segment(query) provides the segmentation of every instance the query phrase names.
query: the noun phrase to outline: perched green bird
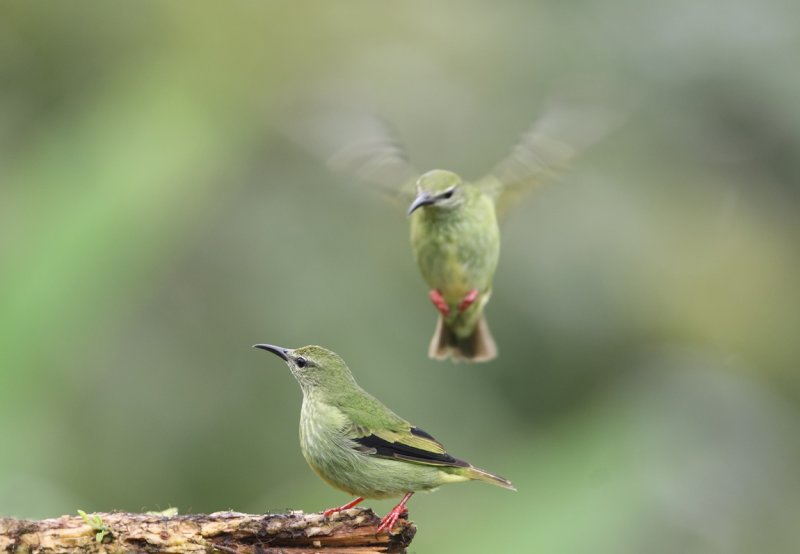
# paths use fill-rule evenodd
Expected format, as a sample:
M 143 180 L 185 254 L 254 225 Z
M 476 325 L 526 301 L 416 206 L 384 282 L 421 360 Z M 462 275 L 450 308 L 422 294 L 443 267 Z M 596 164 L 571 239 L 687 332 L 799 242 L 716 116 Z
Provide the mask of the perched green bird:
M 433 170 L 421 175 L 411 166 L 385 122 L 362 112 L 329 114 L 325 117 L 318 117 L 294 134 L 298 141 L 325 158 L 334 170 L 348 173 L 399 200 L 407 207 L 411 230 L 411 243 L 420 272 L 430 288 L 429 298 L 440 313 L 428 353 L 431 358 L 481 362 L 497 357 L 497 349 L 483 313 L 492 291 L 492 280 L 499 260 L 500 240 L 498 221 L 524 192 L 551 177 L 578 152 L 605 134 L 618 119 L 618 113 L 592 105 L 567 106 L 559 104 L 553 106 L 524 134 L 512 153 L 484 177 L 474 182 L 467 182 L 451 171 Z
M 307 346 L 292 350 L 268 344 L 258 344 L 254 347 L 274 353 L 285 361 L 302 388 L 303 396 L 300 423 L 300 440 L 302 453 L 310 467 L 324 480 L 332 486 L 358 497 L 346 505 L 324 511 L 326 516 L 352 507 L 367 498 L 403 497 L 381 522 L 378 532 L 391 529 L 415 491 L 431 491 L 444 484 L 472 480 L 480 480 L 516 491 L 508 480 L 473 466 L 448 454 L 442 445 L 430 435 L 395 414 L 356 383 L 347 365 L 337 354 L 318 346 Z

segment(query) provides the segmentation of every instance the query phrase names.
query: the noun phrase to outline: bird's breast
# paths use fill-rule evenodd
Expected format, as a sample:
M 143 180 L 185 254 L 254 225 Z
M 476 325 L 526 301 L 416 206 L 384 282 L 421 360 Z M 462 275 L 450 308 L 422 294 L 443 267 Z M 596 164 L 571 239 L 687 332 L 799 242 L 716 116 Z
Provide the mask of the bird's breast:
M 339 449 L 339 444 L 342 440 L 340 429 L 344 426 L 343 416 L 340 411 L 333 407 L 317 402 L 306 399 L 303 404 L 300 422 L 300 434 L 301 448 L 306 459 L 311 463 L 328 457 Z
M 355 495 L 363 496 L 369 492 L 368 488 L 365 489 L 364 480 L 358 478 L 358 469 L 364 464 L 363 455 L 354 450 L 351 443 L 343 431 L 347 426 L 346 417 L 335 407 L 316 401 L 305 399 L 301 413 L 300 430 L 301 449 L 304 457 L 313 471 L 330 485 Z
M 499 256 L 499 233 L 492 213 L 487 216 L 481 213 L 452 214 L 447 217 L 430 217 L 426 213 L 412 220 L 411 238 L 412 244 L 421 274 L 431 288 L 439 289 L 449 304 L 456 304 L 472 289 L 483 291 L 489 289 Z

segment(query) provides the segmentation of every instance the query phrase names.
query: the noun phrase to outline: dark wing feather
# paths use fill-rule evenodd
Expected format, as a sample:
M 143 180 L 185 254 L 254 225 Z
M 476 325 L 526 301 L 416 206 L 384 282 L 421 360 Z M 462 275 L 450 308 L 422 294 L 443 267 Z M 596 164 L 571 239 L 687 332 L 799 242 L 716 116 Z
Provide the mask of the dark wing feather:
M 353 440 L 360 445 L 359 450 L 369 454 L 384 458 L 397 459 L 433 465 L 464 467 L 469 467 L 468 463 L 453 457 L 445 452 L 436 452 L 415 447 L 400 441 L 389 441 L 374 434 L 370 434 Z M 418 428 L 412 427 L 411 433 L 435 442 L 432 436 Z

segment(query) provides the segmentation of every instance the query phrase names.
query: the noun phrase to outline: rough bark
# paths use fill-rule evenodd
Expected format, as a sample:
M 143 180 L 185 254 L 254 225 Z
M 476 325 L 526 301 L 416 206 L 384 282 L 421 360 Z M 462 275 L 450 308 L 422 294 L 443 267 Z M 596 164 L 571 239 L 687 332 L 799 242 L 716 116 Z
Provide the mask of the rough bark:
M 354 508 L 326 518 L 320 513 L 307 514 L 294 511 L 283 514 L 253 515 L 227 511 L 204 515 L 173 515 L 124 513 L 120 512 L 89 514 L 88 518 L 79 516 L 64 516 L 55 519 L 27 520 L 0 517 L 0 552 L 19 554 L 79 553 L 120 553 L 124 552 L 163 553 L 298 554 L 320 552 L 324 554 L 385 553 L 403 553 L 417 530 L 404 516 L 395 524 L 392 534 L 385 532 L 376 534 L 379 519 L 371 509 Z

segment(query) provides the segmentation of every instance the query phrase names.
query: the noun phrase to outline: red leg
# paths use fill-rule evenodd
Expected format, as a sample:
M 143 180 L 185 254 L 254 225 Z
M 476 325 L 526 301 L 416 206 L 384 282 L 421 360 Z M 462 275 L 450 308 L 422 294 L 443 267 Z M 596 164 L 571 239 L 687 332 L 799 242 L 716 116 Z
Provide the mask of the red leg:
M 377 534 L 385 530 L 391 531 L 393 526 L 402 514 L 407 511 L 406 504 L 414 492 L 407 492 L 400 503 L 396 506 L 382 519 L 380 524 L 377 529 L 376 534 Z
M 336 508 L 327 509 L 323 513 L 324 516 L 328 517 L 336 513 L 352 508 L 364 500 L 364 497 L 359 497 L 354 500 L 346 504 Z
M 429 296 L 432 302 L 437 309 L 442 315 L 443 317 L 447 317 L 449 313 L 450 309 L 448 305 L 444 299 L 441 293 L 438 289 L 433 289 L 429 291 Z
M 476 289 L 471 289 L 465 296 L 459 305 L 458 308 L 460 312 L 464 312 L 479 296 L 479 291 Z

